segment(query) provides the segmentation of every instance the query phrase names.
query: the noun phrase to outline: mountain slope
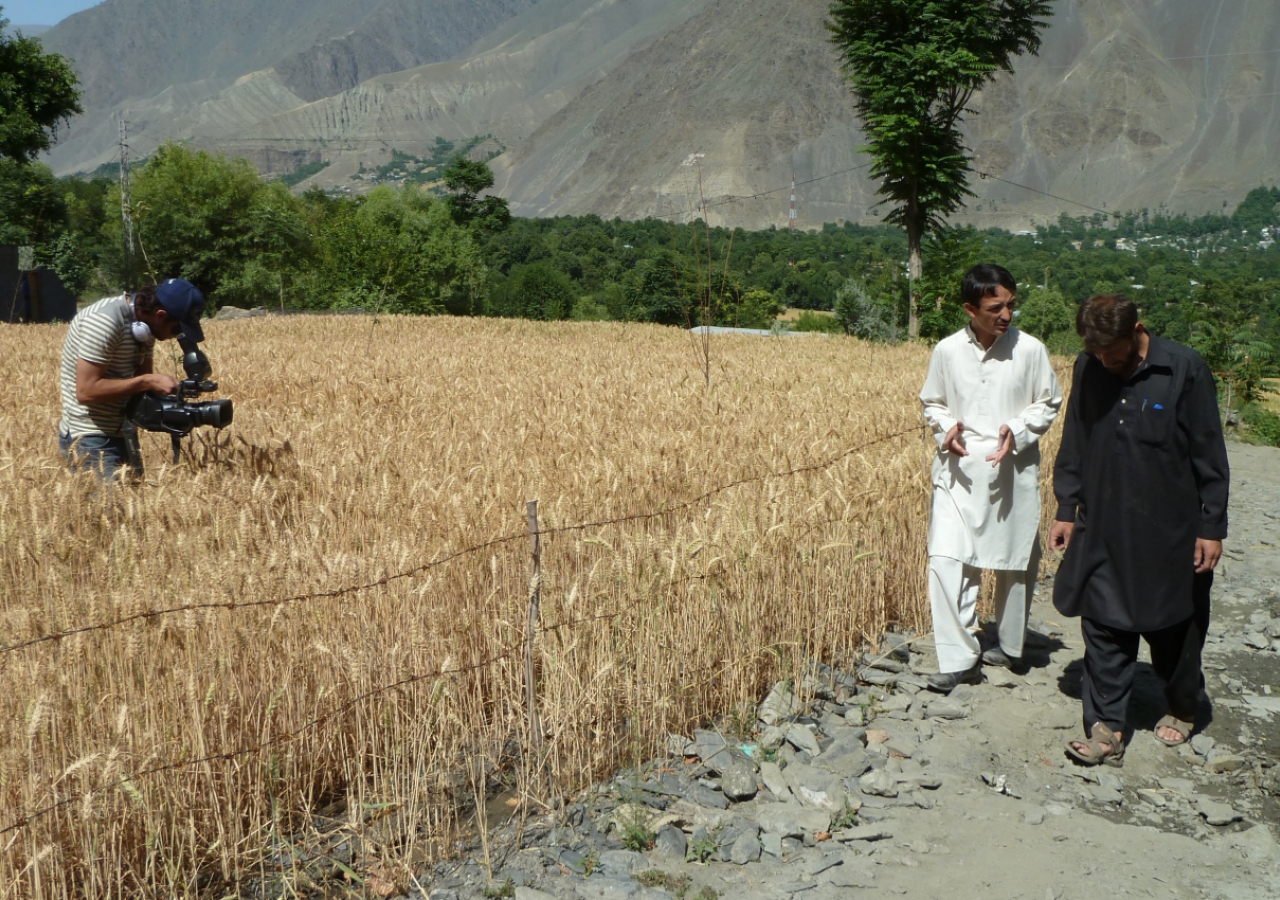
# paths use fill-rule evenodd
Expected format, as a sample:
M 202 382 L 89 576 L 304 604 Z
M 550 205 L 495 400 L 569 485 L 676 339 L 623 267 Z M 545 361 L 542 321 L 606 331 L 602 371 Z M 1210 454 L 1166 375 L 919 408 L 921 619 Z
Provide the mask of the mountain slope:
M 244 75 L 278 67 L 280 85 L 296 105 L 347 89 L 372 76 L 452 57 L 537 0 L 369 0 L 363 3 L 327 0 L 108 0 L 61 22 L 41 37 L 46 49 L 70 58 L 80 78 L 86 114 L 74 120 L 49 160 L 59 169 L 92 165 L 110 153 L 106 122 L 112 114 L 127 110 L 141 130 L 158 125 L 160 134 L 151 144 L 163 141 L 171 118 L 184 112 L 169 106 L 161 95 L 176 90 L 185 97 L 209 99 Z
M 285 37 L 247 44 L 235 66 L 219 68 L 212 56 L 163 89 L 129 101 L 139 153 L 170 137 L 249 156 L 266 172 L 287 171 L 301 162 L 328 159 L 334 164 L 314 180 L 324 186 L 350 185 L 359 168 L 386 163 L 393 149 L 419 154 L 439 136 L 454 140 L 493 132 L 510 150 L 494 162 L 499 189 L 520 214 L 596 213 L 606 216 L 688 216 L 705 197 L 714 220 L 746 225 L 785 224 L 791 173 L 799 179 L 800 224 L 877 219 L 875 187 L 867 178 L 860 131 L 823 26 L 830 0 L 488 0 L 469 12 L 463 0 L 436 0 L 428 6 L 455 24 L 446 29 L 411 0 L 374 0 L 348 32 L 336 27 L 357 12 L 333 0 L 284 0 L 262 9 L 257 31 Z M 1040 56 L 1023 58 L 974 99 L 966 134 L 982 173 L 964 218 L 979 224 L 1019 228 L 1069 213 L 1161 206 L 1200 213 L 1238 202 L 1250 187 L 1276 182 L 1275 148 L 1280 146 L 1280 21 L 1273 0 L 1058 0 Z M 88 167 L 112 156 L 115 133 L 101 114 L 82 117 L 49 159 L 62 172 Z M 248 0 L 171 0 L 208 18 L 214 8 L 253 19 Z M 448 59 L 365 77 L 432 53 L 446 53 L 480 28 L 491 29 Z M 150 9 L 161 0 L 110 0 L 98 9 Z M 303 5 L 317 14 L 304 29 L 284 27 Z M 103 47 L 118 56 L 123 45 L 113 36 Z

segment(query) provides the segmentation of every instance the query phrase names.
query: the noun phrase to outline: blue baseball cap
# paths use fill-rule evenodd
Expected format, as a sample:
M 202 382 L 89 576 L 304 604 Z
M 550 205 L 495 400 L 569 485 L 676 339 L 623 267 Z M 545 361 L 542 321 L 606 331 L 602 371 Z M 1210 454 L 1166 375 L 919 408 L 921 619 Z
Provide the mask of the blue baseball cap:
M 158 285 L 156 289 L 156 294 L 159 304 L 168 314 L 179 322 L 183 337 L 194 342 L 200 342 L 204 340 L 200 319 L 205 307 L 205 298 L 199 289 L 186 280 L 170 278 Z

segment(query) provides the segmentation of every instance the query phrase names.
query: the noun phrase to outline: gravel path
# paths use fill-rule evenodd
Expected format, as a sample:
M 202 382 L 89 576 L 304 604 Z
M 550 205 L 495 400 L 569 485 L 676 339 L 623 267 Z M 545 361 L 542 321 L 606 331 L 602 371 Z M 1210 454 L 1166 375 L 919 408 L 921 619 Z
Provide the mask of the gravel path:
M 923 674 L 937 670 L 931 646 L 847 674 L 814 665 L 805 683 L 819 698 L 803 706 L 781 684 L 761 706 L 760 730 L 747 742 L 710 731 L 672 738 L 672 755 L 593 788 L 551 816 L 497 829 L 489 841 L 495 876 L 491 881 L 480 854 L 439 866 L 430 881 L 418 879 L 432 900 L 506 896 L 534 900 L 552 898 L 793 898 L 820 900 L 881 894 L 983 900 L 1051 900 L 1138 896 L 1248 900 L 1280 897 L 1280 797 L 1280 450 L 1232 444 L 1231 536 L 1215 588 L 1213 625 L 1206 653 L 1207 704 L 1193 745 L 1171 750 L 1155 742 L 1150 729 L 1165 710 L 1150 666 L 1141 666 L 1130 717 L 1135 733 L 1122 768 L 1081 768 L 1063 756 L 1063 743 L 1080 733 L 1079 673 L 1082 650 L 1078 621 L 1060 618 L 1048 602 L 1050 585 L 1042 585 L 1032 611 L 1039 646 L 1027 654 L 1034 665 L 1024 677 L 988 668 L 985 684 L 961 687 L 948 699 L 922 691 Z M 658 840 L 642 854 L 624 849 L 623 838 L 643 839 L 646 832 Z

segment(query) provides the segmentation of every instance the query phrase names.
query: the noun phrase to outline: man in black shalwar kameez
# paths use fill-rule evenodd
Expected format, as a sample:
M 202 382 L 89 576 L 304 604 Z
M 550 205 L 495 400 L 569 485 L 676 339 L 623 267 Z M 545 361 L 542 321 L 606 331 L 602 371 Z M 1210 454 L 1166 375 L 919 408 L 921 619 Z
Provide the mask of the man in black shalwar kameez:
M 1050 547 L 1066 550 L 1054 587 L 1054 605 L 1064 615 L 1081 616 L 1085 648 L 1083 691 L 1084 728 L 1090 739 L 1069 742 L 1066 752 L 1084 763 L 1121 765 L 1124 747 L 1123 732 L 1140 637 L 1148 640 L 1154 669 L 1165 683 L 1169 714 L 1157 723 L 1156 738 L 1170 747 L 1190 739 L 1202 687 L 1201 653 L 1208 625 L 1210 587 L 1227 529 L 1229 470 L 1213 376 L 1202 358 L 1191 349 L 1148 333 L 1138 321 L 1136 305 L 1121 295 L 1099 295 L 1083 303 L 1076 324 L 1086 349 L 1076 360 L 1062 443 L 1055 467 L 1054 487 L 1059 506 Z

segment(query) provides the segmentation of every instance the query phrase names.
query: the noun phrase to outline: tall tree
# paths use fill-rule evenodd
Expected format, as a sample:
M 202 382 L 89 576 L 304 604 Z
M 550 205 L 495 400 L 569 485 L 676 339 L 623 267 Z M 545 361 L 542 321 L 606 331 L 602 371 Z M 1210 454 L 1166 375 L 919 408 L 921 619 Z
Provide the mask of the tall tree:
M 919 334 L 918 287 L 922 272 L 921 245 L 924 234 L 941 229 L 947 216 L 959 209 L 967 195 L 971 160 L 959 129 L 971 95 L 998 71 L 1012 71 L 1012 59 L 1025 52 L 1037 53 L 1052 0 L 837 0 L 831 5 L 828 29 L 841 58 L 842 69 L 855 96 L 855 108 L 870 142 L 865 149 L 873 158 L 872 176 L 883 181 L 878 193 L 893 206 L 885 220 L 905 228 L 909 249 L 909 273 L 912 281 L 909 332 L 914 339 Z
M 58 125 L 82 111 L 76 77 L 68 62 L 61 55 L 44 53 L 40 40 L 8 33 L 9 22 L 0 6 L 0 156 L 24 163 L 50 147 L 56 139 Z

